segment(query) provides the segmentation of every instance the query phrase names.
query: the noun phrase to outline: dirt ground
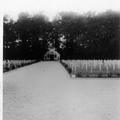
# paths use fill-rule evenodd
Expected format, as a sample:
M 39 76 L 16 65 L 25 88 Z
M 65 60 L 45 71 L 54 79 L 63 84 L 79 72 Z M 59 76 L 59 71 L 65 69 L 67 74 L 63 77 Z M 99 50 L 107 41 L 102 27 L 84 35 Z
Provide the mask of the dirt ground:
M 58 62 L 40 62 L 28 66 L 4 73 L 3 78 L 3 120 L 120 120 L 120 79 L 112 79 L 108 78 L 104 79 L 94 78 L 83 78 L 71 79 L 62 65 Z

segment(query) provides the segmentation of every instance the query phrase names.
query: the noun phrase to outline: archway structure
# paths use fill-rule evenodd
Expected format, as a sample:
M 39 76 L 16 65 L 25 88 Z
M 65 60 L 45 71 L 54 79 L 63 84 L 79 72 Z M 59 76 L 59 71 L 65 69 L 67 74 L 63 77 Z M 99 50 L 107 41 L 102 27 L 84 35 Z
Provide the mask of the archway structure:
M 44 60 L 47 61 L 56 61 L 60 60 L 60 55 L 57 51 L 56 52 L 54 48 L 50 49 L 49 48 L 49 52 L 48 50 L 44 55 Z

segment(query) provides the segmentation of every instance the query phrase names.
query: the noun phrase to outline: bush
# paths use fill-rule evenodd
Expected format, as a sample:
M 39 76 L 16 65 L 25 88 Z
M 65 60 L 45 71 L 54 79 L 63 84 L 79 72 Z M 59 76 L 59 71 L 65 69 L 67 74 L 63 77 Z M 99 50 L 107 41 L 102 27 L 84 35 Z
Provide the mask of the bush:
M 102 73 L 99 73 L 98 76 L 99 77 L 101 78 L 102 77 Z
M 66 69 L 68 66 L 67 64 L 64 65 Z
M 22 63 L 21 66 L 24 66 L 24 63 Z
M 112 77 L 112 73 L 108 73 L 108 77 Z
M 82 77 L 82 73 L 80 72 L 81 73 L 77 73 L 76 76 L 78 77 Z
M 117 76 L 120 77 L 120 73 L 117 73 Z
M 72 71 L 72 69 L 68 67 L 67 69 L 70 74 Z
M 15 67 L 16 66 L 12 65 L 12 69 L 15 69 Z
M 86 77 L 90 77 L 91 76 L 87 74 Z
M 4 68 L 8 71 L 9 71 L 9 68 L 8 67 Z

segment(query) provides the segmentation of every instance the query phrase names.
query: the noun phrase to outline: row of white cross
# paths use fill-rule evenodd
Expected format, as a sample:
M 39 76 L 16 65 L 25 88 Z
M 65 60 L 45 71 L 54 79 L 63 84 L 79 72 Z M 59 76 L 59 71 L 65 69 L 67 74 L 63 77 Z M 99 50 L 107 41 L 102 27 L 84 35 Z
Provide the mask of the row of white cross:
M 10 68 L 12 66 L 16 66 L 14 67 L 21 66 L 22 66 L 23 63 L 23 65 L 35 62 L 35 60 L 5 60 L 4 59 L 3 64 L 4 69 L 5 67 Z
M 63 63 L 67 64 L 70 68 L 76 72 L 77 67 L 81 67 L 82 69 L 85 68 L 87 72 L 89 66 L 91 70 L 90 69 L 91 74 L 93 72 L 93 68 L 94 68 L 98 67 L 100 72 L 101 71 L 103 66 L 104 68 L 105 66 L 107 74 L 109 72 L 109 68 L 110 66 L 113 70 L 114 72 L 116 67 L 119 69 L 120 69 L 120 60 L 62 60 Z

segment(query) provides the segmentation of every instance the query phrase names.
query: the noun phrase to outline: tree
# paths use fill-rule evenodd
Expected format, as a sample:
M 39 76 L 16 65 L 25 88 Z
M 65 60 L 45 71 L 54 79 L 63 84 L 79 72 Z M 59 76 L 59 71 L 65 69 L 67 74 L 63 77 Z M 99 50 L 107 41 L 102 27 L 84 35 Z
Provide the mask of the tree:
M 19 37 L 22 41 L 21 48 L 21 54 L 22 58 L 28 59 L 32 58 L 31 59 L 35 58 L 33 59 L 42 59 L 44 48 L 42 47 L 43 43 L 44 40 L 45 42 L 43 34 L 45 34 L 47 29 L 48 20 L 44 15 L 40 14 L 36 14 L 32 16 L 28 15 L 30 14 L 25 13 L 21 13 L 19 16 L 18 20 L 16 24 L 16 27 L 19 34 Z
M 15 24 L 13 20 L 7 16 L 4 16 L 3 23 L 4 21 L 4 25 L 2 26 L 4 26 L 3 33 L 3 59 L 14 59 L 15 55 L 16 57 L 15 49 L 16 45 L 15 41 L 17 38 L 17 36 L 15 27 L 14 23 Z
M 7 16 L 4 17 L 4 37 L 3 35 L 4 42 L 4 46 L 3 44 L 4 50 L 4 59 L 39 59 L 37 60 L 43 59 L 43 56 L 48 49 L 51 45 L 57 49 L 57 50 L 61 55 L 63 59 L 120 59 L 120 34 L 119 36 L 120 28 L 120 14 L 119 12 L 111 11 L 106 11 L 106 12 L 95 15 L 95 13 L 89 12 L 85 14 L 81 15 L 73 12 L 62 12 L 57 15 L 53 20 L 54 21 L 49 21 L 48 17 L 41 13 L 36 13 L 38 14 L 31 15 L 27 13 L 20 13 L 17 21 L 14 21 Z

